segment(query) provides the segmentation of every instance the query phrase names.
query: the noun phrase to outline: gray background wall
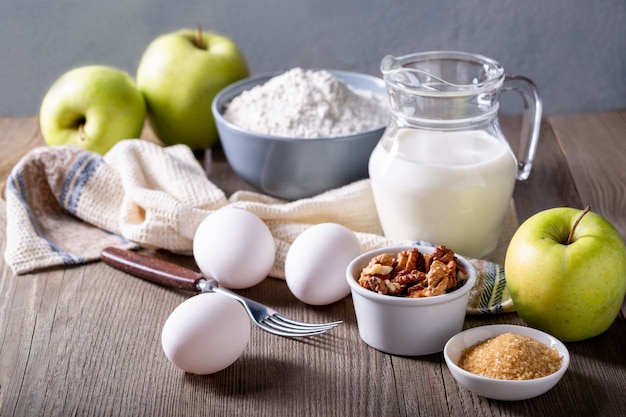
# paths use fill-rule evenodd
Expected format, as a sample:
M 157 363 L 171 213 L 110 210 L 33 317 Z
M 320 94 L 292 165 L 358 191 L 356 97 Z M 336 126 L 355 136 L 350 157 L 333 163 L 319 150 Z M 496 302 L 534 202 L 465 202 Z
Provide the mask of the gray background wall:
M 300 67 L 352 70 L 378 75 L 380 59 L 386 54 L 399 55 L 426 50 L 445 49 L 463 50 L 487 55 L 501 62 L 507 71 L 527 75 L 538 85 L 544 102 L 544 111 L 551 114 L 626 109 L 626 0 L 178 0 L 0 0 L 0 116 L 36 116 L 42 96 L 51 83 L 64 72 L 76 66 L 96 63 L 116 66 L 134 75 L 141 54 L 150 41 L 160 34 L 199 24 L 205 29 L 225 34 L 235 40 L 246 57 L 252 72 L 257 73 Z M 517 104 L 514 99 L 506 107 L 515 110 Z

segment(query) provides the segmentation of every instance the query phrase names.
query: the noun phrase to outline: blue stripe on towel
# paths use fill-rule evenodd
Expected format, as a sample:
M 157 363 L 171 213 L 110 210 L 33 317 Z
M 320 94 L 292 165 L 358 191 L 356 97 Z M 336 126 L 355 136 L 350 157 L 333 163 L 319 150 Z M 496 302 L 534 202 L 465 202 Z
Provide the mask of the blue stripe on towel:
M 504 278 L 504 268 L 502 265 L 492 264 L 496 271 L 496 278 L 494 283 L 495 291 L 494 297 L 492 303 L 495 308 L 496 313 L 500 312 L 504 308 L 502 307 L 503 301 L 503 295 L 506 284 Z
M 66 210 L 73 215 L 76 215 L 80 197 L 85 185 L 93 175 L 102 162 L 102 158 L 98 155 L 94 155 L 89 153 L 83 153 L 74 163 L 69 169 L 62 186 L 61 192 L 59 197 L 59 201 Z
M 490 312 L 490 302 L 492 295 L 496 278 L 496 272 L 492 264 L 488 263 L 485 269 L 485 280 L 482 293 L 479 302 L 479 307 L 481 312 L 486 313 Z
M 497 314 L 503 310 L 503 293 L 505 288 L 504 273 L 504 268 L 500 265 L 490 262 L 486 262 L 485 275 L 485 280 L 482 293 L 479 302 L 479 311 L 484 314 Z
M 22 205 L 36 234 L 47 243 L 52 250 L 60 257 L 65 265 L 83 264 L 85 261 L 84 257 L 80 256 L 74 256 L 62 249 L 49 239 L 41 229 L 28 203 L 28 189 L 26 186 L 22 167 L 20 162 L 12 171 L 9 179 L 7 182 L 7 192 L 8 192 L 15 196 Z

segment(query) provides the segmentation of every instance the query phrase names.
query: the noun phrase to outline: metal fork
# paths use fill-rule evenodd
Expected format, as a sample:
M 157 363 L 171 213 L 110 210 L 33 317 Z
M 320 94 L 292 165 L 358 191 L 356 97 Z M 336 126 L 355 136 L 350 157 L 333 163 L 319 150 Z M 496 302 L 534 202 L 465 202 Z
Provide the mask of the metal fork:
M 342 321 L 326 323 L 306 323 L 290 319 L 280 314 L 274 310 L 260 303 L 242 296 L 219 285 L 215 279 L 207 279 L 202 274 L 164 260 L 132 251 L 111 247 L 102 250 L 100 257 L 103 262 L 117 269 L 158 284 L 189 291 L 212 292 L 220 293 L 236 299 L 244 306 L 248 314 L 256 325 L 264 330 L 277 335 L 288 337 L 312 336 L 321 334 L 339 325 Z

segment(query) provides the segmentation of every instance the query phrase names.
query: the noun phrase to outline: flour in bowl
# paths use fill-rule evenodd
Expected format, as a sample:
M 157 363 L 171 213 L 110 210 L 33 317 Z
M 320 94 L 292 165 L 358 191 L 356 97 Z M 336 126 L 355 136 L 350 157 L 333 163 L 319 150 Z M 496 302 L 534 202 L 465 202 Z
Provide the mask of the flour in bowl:
M 245 91 L 233 99 L 224 112 L 224 118 L 237 126 L 259 133 L 283 137 L 300 138 L 315 138 L 349 136 L 376 129 L 386 125 L 388 117 L 386 98 L 369 91 L 353 88 L 327 71 L 317 71 L 294 68 L 269 80 L 264 84 Z

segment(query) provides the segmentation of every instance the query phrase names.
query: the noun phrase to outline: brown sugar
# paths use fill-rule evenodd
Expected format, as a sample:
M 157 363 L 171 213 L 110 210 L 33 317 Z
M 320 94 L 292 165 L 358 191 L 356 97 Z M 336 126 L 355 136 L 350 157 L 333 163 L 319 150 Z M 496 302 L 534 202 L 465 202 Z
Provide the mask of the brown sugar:
M 510 333 L 505 333 L 478 343 L 464 350 L 459 361 L 459 366 L 465 370 L 486 377 L 509 380 L 528 380 L 547 376 L 555 372 L 560 368 L 562 360 L 557 350 L 542 343 L 531 337 Z

